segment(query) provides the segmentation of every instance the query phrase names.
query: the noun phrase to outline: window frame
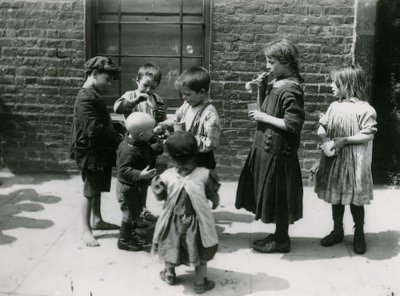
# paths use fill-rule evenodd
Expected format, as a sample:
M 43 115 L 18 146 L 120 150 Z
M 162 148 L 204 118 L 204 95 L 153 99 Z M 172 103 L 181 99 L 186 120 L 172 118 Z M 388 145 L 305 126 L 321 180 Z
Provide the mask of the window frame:
M 183 16 L 188 14 L 183 14 L 183 4 L 185 0 L 180 0 L 180 12 L 170 14 L 175 15 L 179 14 L 179 21 L 175 22 L 159 21 L 122 21 L 121 0 L 110 0 L 118 2 L 118 19 L 114 21 L 101 21 L 99 18 L 97 9 L 99 0 L 85 0 L 85 48 L 86 60 L 96 55 L 102 55 L 98 51 L 97 26 L 103 24 L 118 24 L 118 54 L 106 54 L 117 61 L 122 67 L 121 62 L 122 58 L 129 57 L 137 57 L 141 58 L 145 57 L 154 58 L 179 58 L 179 73 L 183 72 L 182 66 L 184 58 L 196 58 L 200 59 L 203 67 L 209 70 L 210 66 L 211 42 L 211 17 L 212 13 L 211 8 L 211 0 L 202 0 L 203 6 L 202 18 L 201 21 L 184 21 Z M 152 55 L 130 54 L 122 54 L 121 39 L 122 26 L 127 24 L 138 24 L 161 25 L 166 24 L 179 25 L 180 29 L 180 44 L 179 53 L 176 55 Z M 183 48 L 183 27 L 186 25 L 192 25 L 201 26 L 203 38 L 202 51 L 202 55 L 190 56 L 185 56 Z M 122 95 L 122 79 L 118 79 L 118 83 L 119 95 Z M 142 13 L 128 13 L 131 15 L 145 15 Z M 149 14 L 151 15 L 158 15 L 157 14 Z

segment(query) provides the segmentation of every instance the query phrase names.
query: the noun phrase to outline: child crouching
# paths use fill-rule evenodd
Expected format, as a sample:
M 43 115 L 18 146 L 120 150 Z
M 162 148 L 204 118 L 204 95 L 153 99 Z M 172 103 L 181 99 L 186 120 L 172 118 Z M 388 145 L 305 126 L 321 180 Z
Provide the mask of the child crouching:
M 117 165 L 118 169 L 117 178 L 117 196 L 122 213 L 122 220 L 120 230 L 120 235 L 117 248 L 130 251 L 137 251 L 141 250 L 143 241 L 137 236 L 133 236 L 132 234 L 137 226 L 140 215 L 143 205 L 141 201 L 145 199 L 150 181 L 156 174 L 155 164 L 157 155 L 162 153 L 162 146 L 157 144 L 149 145 L 154 135 L 155 120 L 148 114 L 140 112 L 134 112 L 128 116 L 125 122 L 128 135 L 120 145 L 117 152 Z
M 198 148 L 195 136 L 190 132 L 179 131 L 170 135 L 165 143 L 165 147 L 172 160 L 176 163 L 176 167 L 171 168 L 152 180 L 152 189 L 157 198 L 161 200 L 166 200 L 163 210 L 156 224 L 153 240 L 153 252 L 157 252 L 165 265 L 165 269 L 160 272 L 161 279 L 171 285 L 175 284 L 176 278 L 175 267 L 183 264 L 195 266 L 195 279 L 194 288 L 196 293 L 201 293 L 214 288 L 216 282 L 206 279 L 207 262 L 213 258 L 217 250 L 218 244 L 218 238 L 212 213 L 207 200 L 211 200 L 213 210 L 219 205 L 218 189 L 220 185 L 215 174 L 208 169 L 196 166 L 196 159 Z

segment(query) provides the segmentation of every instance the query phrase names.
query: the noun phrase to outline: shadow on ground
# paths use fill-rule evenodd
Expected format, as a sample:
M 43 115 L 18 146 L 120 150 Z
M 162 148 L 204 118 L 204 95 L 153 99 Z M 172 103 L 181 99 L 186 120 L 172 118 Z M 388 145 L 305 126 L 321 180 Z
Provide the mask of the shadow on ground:
M 214 295 L 237 295 L 237 296 L 266 291 L 279 291 L 288 289 L 290 286 L 288 281 L 282 278 L 271 276 L 265 273 L 260 273 L 253 274 L 234 271 L 229 270 L 225 270 L 209 267 L 207 273 L 208 279 L 215 281 L 217 286 L 212 291 Z M 184 288 L 184 293 L 188 295 L 194 295 L 194 281 L 195 279 L 194 272 L 187 272 L 183 274 L 179 274 L 179 266 L 176 270 L 177 277 L 177 281 L 176 285 L 182 285 Z
M 41 195 L 32 189 L 21 189 L 5 195 L 0 195 L 0 245 L 11 243 L 18 238 L 3 234 L 3 231 L 18 228 L 34 228 L 43 229 L 48 228 L 54 225 L 53 221 L 45 219 L 37 219 L 24 216 L 24 213 L 31 212 L 36 212 L 44 210 L 46 208 L 42 204 L 53 204 L 58 202 L 62 199 L 56 196 L 48 195 Z
M 363 256 L 371 260 L 384 260 L 392 258 L 396 256 L 400 253 L 400 232 L 389 230 L 384 232 L 374 233 L 366 233 L 367 251 L 364 255 L 356 255 L 353 251 L 353 235 L 346 235 L 344 242 L 327 248 L 320 245 L 320 238 L 310 237 L 291 237 L 291 253 L 283 254 L 282 259 L 291 261 L 314 260 L 355 256 Z M 246 223 L 254 222 L 253 215 L 224 212 L 214 212 L 217 231 L 220 239 L 218 252 L 225 253 L 232 253 L 242 249 L 246 249 L 251 248 L 252 241 L 266 236 L 266 233 L 244 232 L 234 233 L 224 233 L 225 227 L 230 226 L 233 222 Z
M 5 177 L 0 177 L 2 184 L 0 187 L 0 189 L 9 187 L 15 185 L 23 184 L 24 185 L 34 185 L 56 180 L 67 180 L 71 178 L 70 174 L 65 173 L 61 173 L 59 174 L 49 174 L 43 175 L 39 174 L 21 175 L 16 175 Z

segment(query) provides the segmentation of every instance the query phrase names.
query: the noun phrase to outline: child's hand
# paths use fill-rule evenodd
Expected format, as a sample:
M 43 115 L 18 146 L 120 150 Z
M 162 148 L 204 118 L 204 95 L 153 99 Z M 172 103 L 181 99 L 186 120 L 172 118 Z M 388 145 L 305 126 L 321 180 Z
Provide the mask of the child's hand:
M 165 132 L 165 128 L 163 126 L 159 125 L 157 125 L 153 130 L 156 135 L 159 135 L 164 133 Z
M 139 179 L 149 179 L 153 178 L 156 174 L 156 170 L 155 168 L 151 169 L 150 169 L 148 165 L 147 167 L 140 172 Z
M 348 139 L 344 137 L 340 138 L 335 138 L 333 139 L 334 143 L 333 147 L 330 149 L 336 151 L 336 155 L 348 142 Z
M 249 111 L 249 116 L 252 120 L 259 121 L 265 121 L 265 118 L 270 115 L 265 113 L 258 110 L 251 110 L 253 111 Z
M 136 99 L 138 103 L 143 102 L 147 100 L 148 100 L 149 96 L 148 94 L 144 93 L 138 93 L 138 95 Z

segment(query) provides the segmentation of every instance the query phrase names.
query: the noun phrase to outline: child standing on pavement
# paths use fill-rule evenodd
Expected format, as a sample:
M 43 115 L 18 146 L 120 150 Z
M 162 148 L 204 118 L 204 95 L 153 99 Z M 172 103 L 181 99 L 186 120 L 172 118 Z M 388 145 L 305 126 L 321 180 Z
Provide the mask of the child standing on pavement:
M 161 69 L 156 65 L 148 63 L 140 67 L 135 81 L 137 85 L 137 89 L 135 90 L 125 92 L 114 104 L 114 113 L 123 114 L 126 119 L 132 112 L 142 112 L 150 114 L 155 120 L 158 123 L 166 119 L 166 107 L 161 97 L 154 92 L 160 84 L 162 76 Z M 155 222 L 158 218 L 146 209 L 146 196 L 145 198 L 142 202 L 143 206 L 143 211 L 141 214 L 144 220 Z
M 141 201 L 145 199 L 150 181 L 156 174 L 155 164 L 156 160 L 156 156 L 162 153 L 162 146 L 157 144 L 150 145 L 150 142 L 154 135 L 155 120 L 149 114 L 141 112 L 133 112 L 127 118 L 125 122 L 128 134 L 119 146 L 117 153 L 117 165 L 118 169 L 117 178 L 117 196 L 122 213 L 122 220 L 120 230 L 120 235 L 117 248 L 130 251 L 138 251 L 142 249 L 140 236 L 132 234 L 138 226 L 138 220 L 143 206 Z
M 178 131 L 171 134 L 165 142 L 167 152 L 175 163 L 176 167 L 168 169 L 158 177 L 154 178 L 152 182 L 152 188 L 158 200 L 166 200 L 163 210 L 157 222 L 153 239 L 153 252 L 157 252 L 165 264 L 165 268 L 160 274 L 160 278 L 172 286 L 176 280 L 175 267 L 184 264 L 193 264 L 195 268 L 195 279 L 194 288 L 196 293 L 202 293 L 215 287 L 215 282 L 206 278 L 207 262 L 213 258 L 217 250 L 218 244 L 218 239 L 214 220 L 208 203 L 210 199 L 214 210 L 219 204 L 218 190 L 220 186 L 215 174 L 209 170 L 196 164 L 197 146 L 198 141 L 193 134 L 183 131 Z
M 298 50 L 291 41 L 283 40 L 270 44 L 263 53 L 266 54 L 268 75 L 259 85 L 258 94 L 260 110 L 248 111 L 251 119 L 257 121 L 257 127 L 254 140 L 239 180 L 235 205 L 238 209 L 243 208 L 254 213 L 256 220 L 261 219 L 263 223 L 276 223 L 276 232 L 263 239 L 253 241 L 253 249 L 260 252 L 266 253 L 281 252 L 290 252 L 290 239 L 288 233 L 289 225 L 302 218 L 302 200 L 303 192 L 301 172 L 297 152 L 300 141 L 300 134 L 304 120 L 302 80 L 298 68 Z M 273 80 L 268 84 L 268 76 L 272 76 Z
M 202 67 L 191 67 L 185 71 L 180 75 L 175 83 L 175 87 L 181 92 L 182 96 L 185 101 L 181 107 L 176 111 L 174 120 L 161 123 L 161 125 L 167 125 L 180 124 L 183 130 L 188 131 L 195 135 L 199 150 L 197 157 L 197 165 L 203 167 L 210 169 L 215 169 L 216 165 L 214 151 L 219 144 L 220 132 L 220 125 L 219 118 L 216 108 L 209 102 L 209 90 L 211 79 L 207 70 Z
M 357 66 L 351 66 L 332 71 L 332 80 L 331 87 L 334 94 L 339 100 L 331 104 L 326 112 L 319 121 L 320 125 L 317 132 L 323 143 L 327 143 L 331 138 L 334 143 L 332 149 L 336 154 L 330 158 L 322 154 L 319 168 L 316 175 L 315 191 L 320 199 L 332 204 L 332 214 L 334 225 L 333 231 L 321 240 L 321 245 L 327 247 L 343 241 L 344 237 L 343 222 L 344 206 L 349 204 L 355 225 L 353 248 L 355 253 L 362 254 L 366 252 L 366 244 L 363 227 L 364 223 L 364 205 L 369 204 L 373 197 L 373 184 L 371 171 L 372 151 L 372 141 L 377 130 L 376 113 L 374 109 L 365 99 L 365 85 L 364 74 L 361 68 Z
M 78 93 L 75 103 L 70 152 L 71 158 L 75 159 L 78 167 L 81 171 L 84 184 L 83 194 L 85 198 L 82 200 L 81 207 L 83 230 L 82 239 L 87 246 L 94 247 L 99 245 L 93 235 L 92 230 L 101 229 L 117 229 L 117 226 L 103 221 L 100 210 L 101 198 L 101 192 L 110 191 L 112 166 L 115 165 L 116 150 L 120 141 L 121 136 L 113 128 L 112 122 L 107 108 L 101 94 L 104 90 L 110 86 L 113 78 L 119 75 L 119 69 L 113 61 L 109 58 L 98 56 L 88 60 L 85 64 L 86 81 Z M 92 215 L 92 224 L 89 222 Z

